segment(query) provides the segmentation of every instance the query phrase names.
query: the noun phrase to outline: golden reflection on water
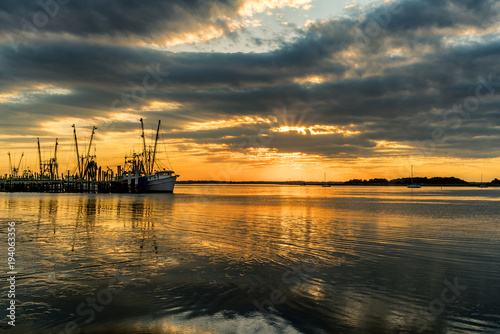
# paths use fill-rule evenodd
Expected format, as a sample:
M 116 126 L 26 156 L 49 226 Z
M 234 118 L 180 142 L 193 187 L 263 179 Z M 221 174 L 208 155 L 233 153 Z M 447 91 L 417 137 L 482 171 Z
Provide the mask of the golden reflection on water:
M 497 223 L 499 190 L 422 188 L 419 192 L 403 188 L 381 187 L 357 187 L 213 186 L 179 186 L 174 195 L 56 194 L 0 194 L 1 220 L 15 220 L 18 225 L 19 272 L 23 279 L 20 284 L 29 293 L 34 305 L 24 316 L 26 321 L 33 321 L 44 314 L 60 314 L 68 320 L 83 296 L 90 296 L 108 279 L 118 274 L 130 278 L 128 293 L 118 296 L 118 304 L 129 312 L 119 325 L 137 334 L 146 329 L 159 333 L 166 332 L 230 332 L 220 328 L 245 325 L 273 329 L 265 316 L 254 313 L 253 302 L 267 300 L 273 288 L 283 292 L 287 307 L 302 314 L 303 331 L 320 321 L 328 331 L 350 328 L 394 331 L 406 326 L 410 313 L 439 295 L 443 279 L 457 275 L 473 284 L 479 273 L 492 280 L 497 267 L 493 259 L 498 258 L 500 234 Z M 295 281 L 286 282 L 282 276 L 297 265 L 314 265 L 315 269 Z M 282 309 L 281 328 L 301 328 Z M 89 328 L 105 332 L 106 321 L 92 323 Z M 153 328 L 147 327 L 147 317 L 160 312 Z M 147 314 L 135 314 L 133 310 L 138 302 Z M 206 320 L 212 322 L 210 328 L 199 325 Z

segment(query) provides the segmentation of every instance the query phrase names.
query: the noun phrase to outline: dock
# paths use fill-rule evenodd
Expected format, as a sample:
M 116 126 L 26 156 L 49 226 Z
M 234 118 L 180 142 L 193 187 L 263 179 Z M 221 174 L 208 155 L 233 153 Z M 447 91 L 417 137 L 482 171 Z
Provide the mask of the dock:
M 135 188 L 131 187 L 127 184 L 120 181 L 96 181 L 74 180 L 69 181 L 65 180 L 46 180 L 5 178 L 0 180 L 0 192 L 36 192 L 59 193 L 133 193 L 137 192 Z

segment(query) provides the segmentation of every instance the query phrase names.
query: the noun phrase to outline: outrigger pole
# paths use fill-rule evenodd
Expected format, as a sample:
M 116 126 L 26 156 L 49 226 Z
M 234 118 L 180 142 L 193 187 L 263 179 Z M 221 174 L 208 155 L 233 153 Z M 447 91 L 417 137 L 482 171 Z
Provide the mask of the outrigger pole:
M 153 156 L 151 163 L 151 173 L 153 173 L 154 168 L 155 158 L 157 146 L 157 142 L 159 138 L 159 132 L 161 121 L 162 120 L 159 120 L 156 135 L 154 147 Z
M 39 159 L 40 173 L 40 177 L 42 177 L 43 173 L 43 168 L 42 163 L 41 152 L 39 139 L 37 136 L 38 151 Z
M 76 127 L 74 123 L 72 126 L 74 129 L 74 137 L 76 149 L 76 152 L 78 164 L 78 177 L 81 177 L 82 172 L 81 171 L 81 166 L 79 154 L 77 138 L 76 129 Z
M 13 168 L 12 165 L 10 152 L 7 153 L 9 157 L 9 172 L 12 176 L 13 172 Z
M 145 138 L 144 129 L 143 120 L 141 117 L 140 121 L 141 125 L 141 136 L 143 140 L 143 167 L 144 169 L 149 168 L 149 160 L 146 155 L 147 155 L 147 151 Z M 149 170 L 147 170 L 143 171 L 147 174 L 149 174 Z

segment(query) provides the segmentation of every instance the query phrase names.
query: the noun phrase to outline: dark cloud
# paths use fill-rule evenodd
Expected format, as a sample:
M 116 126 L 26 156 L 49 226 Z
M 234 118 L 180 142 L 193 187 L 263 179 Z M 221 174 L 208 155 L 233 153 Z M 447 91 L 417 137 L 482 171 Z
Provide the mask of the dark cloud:
M 165 40 L 174 35 L 193 32 L 198 30 L 209 24 L 213 25 L 225 31 L 229 31 L 228 23 L 224 16 L 234 16 L 242 1 L 230 0 L 151 0 L 146 3 L 136 0 L 117 1 L 107 0 L 70 1 L 52 0 L 33 1 L 27 0 L 18 1 L 3 1 L 0 5 L 0 14 L 2 21 L 0 32 L 11 34 L 23 40 L 30 39 L 34 35 L 51 34 L 64 34 L 89 40 L 103 38 L 108 42 L 124 41 L 154 43 L 162 45 Z
M 25 119 L 31 128 L 52 118 L 67 117 L 82 118 L 109 117 L 118 112 L 135 113 L 151 119 L 163 118 L 166 130 L 181 130 L 188 122 L 218 120 L 243 115 L 272 116 L 275 108 L 286 107 L 295 118 L 295 125 L 306 126 L 321 124 L 353 127 L 359 134 L 348 136 L 339 135 L 305 136 L 294 133 L 276 133 L 266 147 L 287 153 L 298 152 L 328 156 L 375 156 L 385 154 L 375 148 L 379 141 L 395 142 L 410 146 L 433 138 L 433 130 L 441 128 L 447 139 L 436 144 L 430 155 L 470 158 L 498 156 L 500 105 L 498 97 L 480 101 L 476 109 L 465 117 L 455 112 L 444 118 L 446 111 L 474 97 L 481 77 L 487 79 L 491 73 L 495 94 L 500 95 L 500 72 L 497 65 L 500 43 L 491 31 L 499 18 L 497 1 L 424 1 L 408 0 L 398 2 L 399 7 L 380 21 L 388 7 L 380 3 L 349 17 L 311 24 L 295 41 L 267 53 L 173 53 L 145 47 L 120 45 L 102 42 L 115 37 L 152 42 L 168 33 L 192 32 L 207 21 L 224 27 L 227 22 L 215 19 L 223 13 L 234 16 L 242 1 L 201 1 L 152 1 L 145 5 L 136 1 L 111 2 L 107 1 L 69 2 L 43 29 L 53 35 L 20 43 L 15 49 L 7 40 L 0 48 L 0 90 L 6 93 L 25 92 L 25 101 L 5 101 L 0 104 L 0 113 L 3 117 L 2 132 L 13 134 L 27 131 L 22 125 Z M 263 130 L 269 130 L 271 125 L 256 124 L 213 130 L 172 132 L 170 137 L 194 143 L 223 144 L 231 150 L 235 150 Z M 0 31 L 19 34 L 19 19 L 39 9 L 30 1 L 5 1 L 0 6 L 3 19 Z M 153 67 L 167 73 L 158 85 L 137 95 Z M 66 95 L 29 95 L 40 83 L 70 90 Z M 179 108 L 151 110 L 148 106 L 154 101 L 179 103 Z M 137 125 L 120 121 L 102 131 L 128 131 Z M 324 82 L 307 84 L 298 82 L 312 76 L 322 77 Z M 476 32 L 476 36 L 464 36 L 465 28 Z M 367 30 L 376 21 L 379 29 Z
M 495 0 L 409 0 L 407 1 L 400 1 L 398 10 L 400 13 L 391 16 L 391 21 L 387 28 L 391 33 L 400 30 L 406 31 L 430 28 L 442 28 L 462 26 L 472 26 L 480 28 L 487 28 L 492 24 L 496 23 L 496 17 L 499 9 Z M 372 12 L 367 17 L 373 17 L 381 11 L 379 9 Z

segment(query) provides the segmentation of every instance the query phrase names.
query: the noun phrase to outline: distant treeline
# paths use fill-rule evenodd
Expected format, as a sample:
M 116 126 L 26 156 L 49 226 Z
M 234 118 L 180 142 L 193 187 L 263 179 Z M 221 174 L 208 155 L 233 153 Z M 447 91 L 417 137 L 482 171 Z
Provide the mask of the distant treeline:
M 431 178 L 423 177 L 413 177 L 413 183 L 423 185 L 468 185 L 472 183 L 455 177 L 435 177 Z M 412 178 L 401 178 L 390 180 L 379 178 L 375 178 L 369 180 L 353 179 L 346 182 L 344 184 L 357 185 L 406 185 L 412 183 Z M 496 185 L 500 185 L 500 181 L 496 178 L 488 184 Z M 489 182 L 484 182 L 487 184 Z
M 203 180 L 180 180 L 176 182 L 179 184 L 277 184 L 310 185 L 330 184 L 341 185 L 407 185 L 412 183 L 412 178 L 401 178 L 390 180 L 382 178 L 374 178 L 368 180 L 354 179 L 344 182 L 334 182 L 292 181 L 225 181 Z M 455 177 L 435 177 L 431 178 L 423 177 L 413 177 L 413 183 L 423 185 L 471 185 L 478 184 L 477 182 L 471 183 Z M 496 178 L 490 182 L 483 182 L 486 184 L 500 186 L 500 180 Z

